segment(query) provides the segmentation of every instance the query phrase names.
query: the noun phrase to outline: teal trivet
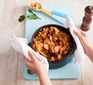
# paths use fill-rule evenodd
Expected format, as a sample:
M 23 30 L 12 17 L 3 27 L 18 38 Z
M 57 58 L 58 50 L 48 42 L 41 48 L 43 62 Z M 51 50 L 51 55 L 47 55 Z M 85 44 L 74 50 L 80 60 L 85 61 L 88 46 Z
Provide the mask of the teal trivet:
M 49 75 L 50 79 L 77 79 L 80 75 L 80 67 L 78 63 L 76 63 L 74 64 L 73 58 L 71 61 L 70 61 L 64 66 L 58 69 L 50 70 L 49 71 Z M 35 30 L 44 25 L 49 24 L 57 24 L 62 25 L 58 23 L 58 22 L 44 14 L 40 12 L 36 12 L 34 10 L 34 14 L 35 13 L 42 19 L 32 20 L 30 20 L 26 19 L 26 25 L 25 36 L 30 42 L 31 38 L 31 37 Z M 43 7 L 50 10 L 50 11 L 52 10 L 56 10 L 56 11 L 64 13 L 71 16 L 73 19 L 73 13 L 74 13 L 72 9 L 73 9 L 73 5 L 69 3 L 68 4 L 58 5 L 57 4 L 51 5 L 53 4 L 49 5 L 43 5 Z M 24 66 L 24 78 L 28 80 L 35 80 L 39 78 L 35 75 L 36 74 L 32 75 L 28 74 L 28 73 L 27 69 L 28 70 L 26 66 Z M 28 11 L 26 11 L 26 14 L 29 15 Z

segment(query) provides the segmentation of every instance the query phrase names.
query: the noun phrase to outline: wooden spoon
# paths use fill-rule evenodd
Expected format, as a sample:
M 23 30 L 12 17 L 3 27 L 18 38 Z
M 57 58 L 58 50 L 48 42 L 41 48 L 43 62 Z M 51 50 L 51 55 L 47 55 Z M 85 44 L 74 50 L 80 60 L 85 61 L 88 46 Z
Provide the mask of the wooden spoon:
M 41 4 L 37 2 L 31 2 L 29 5 L 29 7 L 35 10 L 36 11 L 40 11 L 46 14 L 60 23 L 64 26 L 65 25 L 66 19 L 59 16 L 57 16 L 53 14 L 47 10 L 43 8 Z
M 51 17 L 53 16 L 53 14 L 42 7 L 40 3 L 34 2 L 32 2 L 29 4 L 30 8 L 34 9 L 36 11 L 40 11 L 46 14 Z

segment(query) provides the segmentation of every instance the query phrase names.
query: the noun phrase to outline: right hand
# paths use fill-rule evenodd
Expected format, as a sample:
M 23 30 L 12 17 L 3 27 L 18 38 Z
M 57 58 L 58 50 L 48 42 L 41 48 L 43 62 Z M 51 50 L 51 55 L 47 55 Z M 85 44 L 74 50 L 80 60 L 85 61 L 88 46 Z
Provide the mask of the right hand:
M 76 30 L 73 31 L 74 33 L 79 39 L 84 49 L 84 53 L 85 51 L 86 55 L 88 55 L 87 52 L 88 48 L 90 47 L 90 43 L 88 42 L 89 40 L 88 41 L 86 33 L 81 30 L 80 31 L 79 29 L 80 33 Z
M 90 44 L 88 41 L 86 34 L 86 33 L 80 30 L 80 33 L 76 30 L 73 31 L 74 33 L 79 39 L 84 49 L 85 54 L 90 58 L 93 63 L 93 46 L 91 45 Z

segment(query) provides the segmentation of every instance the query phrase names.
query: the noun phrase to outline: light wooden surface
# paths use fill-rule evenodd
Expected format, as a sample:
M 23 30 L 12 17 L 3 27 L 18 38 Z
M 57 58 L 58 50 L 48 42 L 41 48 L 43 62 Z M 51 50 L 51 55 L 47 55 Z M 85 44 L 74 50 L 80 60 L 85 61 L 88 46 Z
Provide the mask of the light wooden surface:
M 30 81 L 24 80 L 23 75 L 23 65 L 24 63 L 22 58 L 20 54 L 15 51 L 10 45 L 9 42 L 9 38 L 12 37 L 12 33 L 19 37 L 24 37 L 25 31 L 25 21 L 21 23 L 18 23 L 17 18 L 18 20 L 19 15 L 24 14 L 25 14 L 25 6 L 26 6 L 28 2 L 32 1 L 32 0 L 0 0 L 0 85 L 39 85 L 39 81 Z M 53 85 L 93 85 L 93 64 L 89 59 L 87 56 L 84 61 L 81 64 L 81 75 L 79 79 L 75 80 L 52 80 Z M 82 21 L 82 18 L 84 14 L 84 10 L 85 6 L 90 5 L 92 5 L 93 7 L 93 0 L 34 0 L 33 1 L 37 1 L 43 4 L 43 3 L 48 4 L 46 3 L 51 4 L 55 3 L 58 4 L 73 3 L 74 9 L 73 7 L 74 11 L 73 13 L 74 15 L 74 20 L 77 26 L 81 26 L 80 25 Z M 92 20 L 91 28 L 87 34 L 88 34 L 89 39 L 92 45 L 93 43 L 93 22 Z

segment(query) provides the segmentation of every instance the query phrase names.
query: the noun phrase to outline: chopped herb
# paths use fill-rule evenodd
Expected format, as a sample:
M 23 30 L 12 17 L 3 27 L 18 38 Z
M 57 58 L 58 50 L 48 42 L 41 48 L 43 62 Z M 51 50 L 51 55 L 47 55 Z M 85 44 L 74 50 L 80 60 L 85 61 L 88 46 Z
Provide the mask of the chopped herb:
M 25 16 L 26 15 L 21 15 L 18 20 L 20 22 L 21 22 L 26 18 L 35 20 L 38 19 L 42 19 L 40 18 L 35 14 L 33 12 L 31 9 L 28 9 L 28 12 L 32 14 L 31 15 Z
M 25 19 L 25 15 L 21 15 L 18 20 L 20 22 L 21 22 Z
M 27 16 L 28 19 L 35 19 L 33 20 L 37 19 L 41 19 L 35 14 Z
M 31 9 L 28 9 L 28 12 L 34 14 Z

